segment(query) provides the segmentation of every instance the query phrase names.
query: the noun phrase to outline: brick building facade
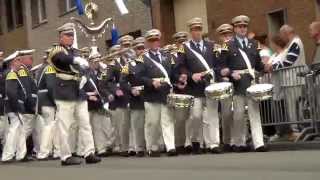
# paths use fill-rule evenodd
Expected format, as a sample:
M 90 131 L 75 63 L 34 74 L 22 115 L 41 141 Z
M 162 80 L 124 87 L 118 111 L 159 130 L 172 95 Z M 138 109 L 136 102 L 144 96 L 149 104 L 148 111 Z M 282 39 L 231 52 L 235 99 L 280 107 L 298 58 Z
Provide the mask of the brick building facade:
M 0 49 L 4 50 L 7 55 L 17 49 L 29 48 L 36 49 L 35 58 L 35 63 L 39 62 L 40 57 L 43 55 L 43 51 L 58 40 L 58 35 L 56 31 L 56 28 L 69 21 L 71 17 L 77 17 L 87 22 L 86 16 L 79 17 L 75 8 L 74 0 L 0 0 L 0 17 L 1 27 L 2 33 L 0 30 Z M 100 23 L 104 18 L 111 17 L 115 20 L 115 23 L 121 35 L 131 33 L 136 36 L 145 34 L 143 33 L 152 27 L 150 4 L 144 0 L 127 0 L 126 3 L 130 13 L 126 15 L 121 16 L 113 0 L 93 0 L 99 7 L 98 18 L 96 22 Z M 110 30 L 111 26 L 108 27 L 103 37 L 98 40 L 98 45 L 102 53 L 106 50 L 107 42 L 111 37 Z M 23 23 L 15 26 L 17 17 L 16 9 L 17 3 L 21 3 L 22 9 L 21 15 L 22 13 Z M 88 40 L 82 32 L 78 31 L 78 41 L 79 47 L 88 46 Z M 10 20 L 9 14 L 13 14 L 13 27 L 10 27 L 9 18 Z M 10 1 L 12 9 L 7 11 L 10 7 Z

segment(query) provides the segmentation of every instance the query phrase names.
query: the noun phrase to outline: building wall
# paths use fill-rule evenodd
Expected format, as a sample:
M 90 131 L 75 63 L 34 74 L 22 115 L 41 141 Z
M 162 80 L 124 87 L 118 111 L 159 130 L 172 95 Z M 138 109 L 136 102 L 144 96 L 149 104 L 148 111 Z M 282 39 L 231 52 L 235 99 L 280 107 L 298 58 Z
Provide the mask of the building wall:
M 312 21 L 316 19 L 316 9 L 315 5 L 314 0 L 268 0 L 269 1 L 261 0 L 236 0 L 238 1 L 230 0 L 207 0 L 208 24 L 210 38 L 216 38 L 215 30 L 220 24 L 225 23 L 230 23 L 231 19 L 235 16 L 242 14 L 248 15 L 251 19 L 250 29 L 258 34 L 263 33 L 268 33 L 267 13 L 278 9 L 285 8 L 287 11 L 287 23 L 293 26 L 296 30 L 297 34 L 301 37 L 305 47 L 307 59 L 307 62 L 310 62 L 314 47 L 314 45 L 308 34 L 308 26 Z
M 98 17 L 96 21 L 96 25 L 102 22 L 104 18 L 112 17 L 119 31 L 120 35 L 123 35 L 133 31 L 140 30 L 144 33 L 144 32 L 152 27 L 151 22 L 150 7 L 146 6 L 142 1 L 138 0 L 127 0 L 127 5 L 129 12 L 127 15 L 121 16 L 113 0 L 95 0 L 94 2 L 99 5 Z M 47 14 L 47 18 L 48 22 L 39 26 L 40 27 L 32 28 L 30 23 L 32 22 L 28 23 L 29 27 L 28 36 L 29 47 L 39 50 L 36 54 L 36 58 L 39 59 L 42 55 L 44 50 L 53 43 L 58 41 L 58 35 L 56 29 L 64 23 L 70 21 L 70 17 L 76 17 L 83 20 L 85 22 L 89 23 L 85 16 L 80 17 L 75 10 L 62 16 L 59 16 L 59 8 L 57 4 L 57 0 L 46 0 Z M 104 54 L 106 50 L 105 40 L 110 39 L 111 37 L 110 30 L 112 26 L 110 23 L 109 29 L 107 29 L 103 36 L 99 38 L 97 42 L 100 49 L 101 54 Z M 90 45 L 89 39 L 77 28 L 77 32 L 79 48 Z M 30 7 L 30 3 L 26 6 Z M 30 16 L 30 12 L 26 13 Z M 29 12 L 30 8 L 28 8 Z
M 204 27 L 203 29 L 205 33 L 208 32 L 207 15 L 206 0 L 173 0 L 174 4 L 175 23 L 176 31 L 188 31 L 188 29 L 186 23 L 188 20 L 194 17 L 201 17 L 204 21 Z
M 28 47 L 27 40 L 27 32 L 26 23 L 26 19 L 24 16 L 24 25 L 17 28 L 9 32 L 8 31 L 6 19 L 6 15 L 4 5 L 4 1 L 2 0 L 0 0 L 0 10 L 1 22 L 3 33 L 4 34 L 0 35 L 0 49 L 1 49 L 5 52 L 5 56 L 12 53 L 17 49 L 23 49 Z

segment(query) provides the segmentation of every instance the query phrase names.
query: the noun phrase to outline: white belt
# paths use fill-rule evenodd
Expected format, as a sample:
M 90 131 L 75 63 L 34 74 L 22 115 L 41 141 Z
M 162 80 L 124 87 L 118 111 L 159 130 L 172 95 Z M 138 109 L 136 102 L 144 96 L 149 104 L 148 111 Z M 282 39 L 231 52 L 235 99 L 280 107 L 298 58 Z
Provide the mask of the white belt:
M 56 76 L 57 77 L 60 79 L 65 80 L 72 80 L 79 81 L 80 79 L 81 78 L 74 75 L 65 74 L 61 73 L 57 73 Z
M 37 93 L 47 93 L 48 91 L 48 89 L 42 89 L 37 91 L 39 92 Z
M 18 100 L 18 103 L 23 104 L 24 104 L 24 101 L 20 100 Z
M 0 96 L 1 99 L 3 97 L 1 93 Z
M 34 98 L 35 98 L 39 97 L 35 94 L 32 94 L 30 95 Z

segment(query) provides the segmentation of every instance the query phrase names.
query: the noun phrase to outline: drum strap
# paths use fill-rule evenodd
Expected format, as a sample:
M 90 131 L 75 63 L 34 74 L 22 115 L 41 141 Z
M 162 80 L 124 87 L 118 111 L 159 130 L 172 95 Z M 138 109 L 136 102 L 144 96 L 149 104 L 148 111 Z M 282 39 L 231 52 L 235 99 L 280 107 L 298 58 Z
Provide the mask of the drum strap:
M 254 69 L 253 69 L 250 61 L 247 55 L 244 51 L 239 48 L 239 51 L 244 60 L 249 71 L 249 73 L 253 78 L 254 80 L 255 78 Z
M 197 58 L 208 72 L 211 72 L 209 73 L 213 76 L 211 77 L 214 77 L 213 71 L 211 70 L 207 62 L 202 55 L 191 48 L 190 43 L 191 42 L 186 42 L 185 44 L 186 46 Z
M 165 81 L 171 86 L 172 86 L 169 76 L 166 70 L 161 63 L 159 63 L 152 58 L 150 57 L 149 53 L 147 53 L 145 54 L 147 58 L 151 60 L 151 62 L 153 62 L 160 70 L 165 77 Z

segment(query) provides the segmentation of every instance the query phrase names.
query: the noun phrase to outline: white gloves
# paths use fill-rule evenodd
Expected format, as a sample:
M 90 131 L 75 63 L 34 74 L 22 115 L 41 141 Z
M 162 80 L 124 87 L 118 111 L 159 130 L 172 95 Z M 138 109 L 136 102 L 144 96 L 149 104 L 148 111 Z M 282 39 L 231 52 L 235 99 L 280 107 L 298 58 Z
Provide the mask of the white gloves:
M 73 62 L 75 64 L 79 65 L 80 67 L 84 67 L 85 68 L 89 67 L 89 64 L 87 60 L 83 58 L 79 57 L 74 57 Z

